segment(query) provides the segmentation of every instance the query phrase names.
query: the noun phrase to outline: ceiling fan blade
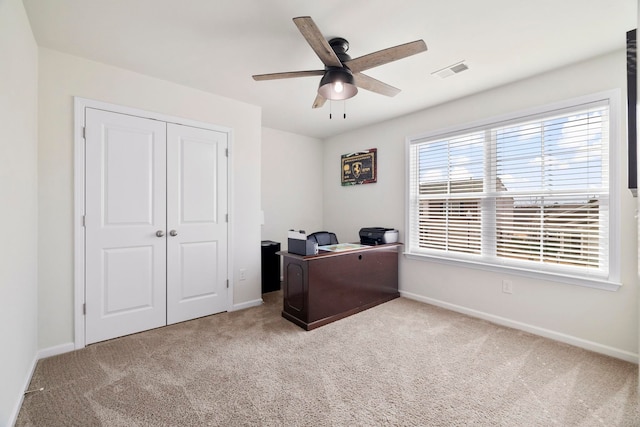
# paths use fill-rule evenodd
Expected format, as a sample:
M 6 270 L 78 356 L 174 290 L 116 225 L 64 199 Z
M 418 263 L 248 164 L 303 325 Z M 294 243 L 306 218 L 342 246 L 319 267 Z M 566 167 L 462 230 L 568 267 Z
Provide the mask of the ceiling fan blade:
M 305 71 L 285 72 L 264 74 L 254 75 L 252 76 L 254 80 L 258 81 L 269 80 L 282 79 L 302 77 L 315 76 L 320 76 L 324 75 L 325 71 L 323 70 L 313 70 L 309 71 Z
M 317 95 L 312 106 L 312 108 L 320 108 L 325 104 L 326 100 L 322 95 L 318 94 Z
M 344 63 L 354 74 L 362 71 L 407 57 L 427 50 L 426 43 L 422 40 L 419 40 L 385 49 L 353 59 Z
M 341 62 L 314 22 L 311 17 L 308 16 L 298 17 L 292 19 L 311 47 L 325 65 L 333 67 L 343 67 Z
M 357 87 L 374 92 L 380 94 L 392 97 L 398 94 L 401 90 L 361 73 L 354 73 L 354 79 Z

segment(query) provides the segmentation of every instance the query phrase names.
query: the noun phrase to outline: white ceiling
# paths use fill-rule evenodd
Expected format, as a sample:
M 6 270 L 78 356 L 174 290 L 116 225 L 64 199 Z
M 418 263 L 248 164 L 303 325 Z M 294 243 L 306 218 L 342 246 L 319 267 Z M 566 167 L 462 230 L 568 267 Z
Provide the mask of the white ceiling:
M 24 0 L 34 34 L 39 45 L 167 80 L 262 107 L 264 126 L 319 138 L 324 138 L 432 106 L 625 47 L 625 32 L 637 26 L 637 0 L 349 0 L 121 0 Z M 422 38 L 429 48 L 426 52 L 369 70 L 365 74 L 403 90 L 397 97 L 390 98 L 363 90 L 346 102 L 327 102 L 322 109 L 311 109 L 320 77 L 255 82 L 252 74 L 322 69 L 322 64 L 291 20 L 297 16 L 311 16 L 326 38 L 341 36 L 349 41 L 351 58 Z M 471 69 L 444 79 L 431 73 L 463 60 Z M 328 119 L 331 107 L 334 119 Z M 345 108 L 348 118 L 341 117 Z

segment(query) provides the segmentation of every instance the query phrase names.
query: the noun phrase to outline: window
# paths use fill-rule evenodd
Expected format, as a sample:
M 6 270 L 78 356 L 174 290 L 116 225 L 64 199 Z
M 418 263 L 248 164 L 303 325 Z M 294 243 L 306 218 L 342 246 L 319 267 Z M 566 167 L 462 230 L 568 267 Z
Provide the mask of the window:
M 427 256 L 525 272 L 567 277 L 580 284 L 585 282 L 609 283 L 617 279 L 617 270 L 610 264 L 612 231 L 610 222 L 612 201 L 609 176 L 610 166 L 610 98 L 599 97 L 574 103 L 570 105 L 454 131 L 408 139 L 408 198 L 407 251 L 409 255 Z M 591 283 L 587 286 L 606 287 Z

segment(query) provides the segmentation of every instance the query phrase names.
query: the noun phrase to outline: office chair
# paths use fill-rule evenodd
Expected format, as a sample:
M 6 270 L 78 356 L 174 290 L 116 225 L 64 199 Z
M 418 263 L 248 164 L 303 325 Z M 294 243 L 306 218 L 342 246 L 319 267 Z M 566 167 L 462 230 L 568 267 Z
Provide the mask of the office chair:
M 339 244 L 335 233 L 324 231 L 319 231 L 308 235 L 307 240 L 316 242 L 319 246 L 323 246 L 335 244 Z

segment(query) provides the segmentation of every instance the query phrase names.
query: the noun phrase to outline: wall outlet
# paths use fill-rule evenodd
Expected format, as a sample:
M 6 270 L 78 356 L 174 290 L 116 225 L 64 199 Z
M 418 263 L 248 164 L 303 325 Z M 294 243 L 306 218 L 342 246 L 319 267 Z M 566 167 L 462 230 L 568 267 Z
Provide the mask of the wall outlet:
M 246 268 L 245 270 L 244 268 L 239 270 L 239 280 L 246 280 Z
M 513 292 L 513 282 L 510 280 L 502 280 L 502 291 L 503 293 L 512 294 Z

